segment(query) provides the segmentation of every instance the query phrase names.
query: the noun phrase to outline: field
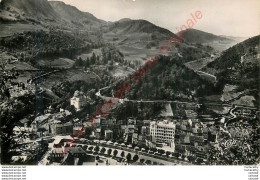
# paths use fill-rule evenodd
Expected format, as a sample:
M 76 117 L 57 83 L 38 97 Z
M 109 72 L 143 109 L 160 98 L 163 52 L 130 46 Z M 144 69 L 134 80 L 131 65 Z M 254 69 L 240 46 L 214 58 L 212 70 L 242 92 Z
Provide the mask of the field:
M 56 68 L 71 68 L 73 66 L 74 62 L 73 60 L 66 58 L 57 58 L 59 59 L 52 60 L 48 60 L 44 59 L 40 61 L 41 66 L 50 66 Z
M 208 57 L 206 58 L 204 58 L 197 60 L 186 63 L 185 64 L 186 68 L 187 66 L 188 68 L 193 70 L 196 71 L 200 70 L 204 67 L 209 63 L 213 61 L 215 59 Z
M 9 70 L 13 69 L 18 70 L 37 70 L 37 69 L 28 64 L 24 62 L 16 61 L 16 62 L 9 64 L 6 65 L 5 70 Z
M 152 55 L 161 55 L 161 53 L 159 49 L 161 45 L 162 46 L 166 44 L 167 39 L 161 39 L 151 40 L 151 38 L 149 34 L 143 33 L 134 33 L 130 35 L 123 35 L 119 33 L 121 32 L 109 32 L 104 35 L 104 39 L 109 42 L 113 41 L 115 45 L 124 55 L 126 60 L 133 61 L 143 61 L 147 59 L 148 58 L 150 59 Z M 148 49 L 146 46 L 150 43 L 152 43 L 156 45 Z M 172 49 L 168 51 L 167 55 L 173 54 L 172 53 Z
M 46 77 L 47 78 L 42 78 L 42 86 L 49 89 L 54 85 L 61 82 L 68 81 L 72 82 L 75 81 L 81 80 L 87 82 L 97 81 L 96 80 L 96 76 L 91 73 L 86 73 L 81 70 L 76 70 L 77 69 L 73 70 L 67 70 L 59 72 L 53 73 L 53 74 Z
M 125 67 L 116 66 L 111 72 L 110 72 L 113 77 L 121 78 L 122 77 L 127 77 L 128 75 L 133 73 L 134 71 L 135 70 Z
M 97 49 L 93 49 L 90 53 L 83 53 L 77 56 L 77 58 L 81 57 L 83 59 L 81 60 L 86 60 L 86 59 L 91 57 L 94 52 L 96 54 L 94 55 L 102 56 L 101 48 Z
M 231 107 L 220 105 L 207 105 L 207 108 L 210 110 L 214 111 L 215 113 L 222 114 L 227 114 L 231 108 Z
M 223 90 L 223 93 L 220 99 L 222 101 L 228 101 L 238 97 L 239 95 L 243 93 L 244 92 L 235 92 L 235 91 L 237 87 L 237 86 L 227 84 L 227 86 L 226 84 Z
M 237 43 L 237 41 L 224 41 L 226 42 L 220 41 L 212 41 L 214 42 L 207 43 L 203 43 L 203 45 L 207 46 L 207 45 L 212 47 L 216 50 L 220 52 L 225 50 L 231 47 Z
M 237 105 L 241 105 L 246 106 L 255 107 L 253 101 L 254 103 L 255 99 L 253 96 L 244 96 L 239 99 L 233 102 L 233 104 Z
M 0 24 L 0 37 L 12 36 L 13 34 L 17 33 L 21 33 L 25 31 L 37 31 L 38 27 L 36 25 L 28 24 L 22 24 L 17 23 L 15 24 Z
M 209 81 L 210 82 L 215 83 L 216 81 L 216 77 L 210 74 L 200 71 L 197 71 L 195 72 L 203 78 Z

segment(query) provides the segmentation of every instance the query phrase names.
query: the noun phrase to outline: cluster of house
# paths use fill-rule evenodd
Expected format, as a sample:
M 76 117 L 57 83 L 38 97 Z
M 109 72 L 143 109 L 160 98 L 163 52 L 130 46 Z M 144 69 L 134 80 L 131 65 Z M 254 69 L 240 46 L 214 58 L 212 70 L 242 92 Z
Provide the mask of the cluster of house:
M 99 139 L 111 140 L 114 139 L 120 139 L 126 143 L 135 144 L 140 146 L 159 147 L 163 147 L 167 146 L 170 151 L 174 152 L 174 139 L 176 126 L 174 122 L 172 122 L 172 118 L 173 114 L 170 105 L 167 105 L 165 112 L 163 112 L 163 117 L 161 117 L 157 120 L 137 120 L 133 118 L 128 118 L 127 120 L 123 120 L 109 119 L 105 117 L 99 117 L 94 127 L 96 129 L 92 132 L 92 136 Z
M 73 124 L 70 122 L 68 122 L 64 123 L 63 121 L 65 117 L 71 115 L 71 114 L 69 111 L 65 110 L 54 114 L 48 113 L 44 115 L 36 117 L 34 121 L 33 121 L 31 125 L 32 127 L 32 132 L 38 135 L 38 137 L 50 136 L 61 135 L 69 135 L 73 134 Z
M 35 92 L 35 87 L 31 85 L 26 85 L 25 87 L 25 84 L 21 82 L 22 83 L 17 83 L 13 85 L 9 88 L 10 97 L 16 97 L 23 96 L 27 94 L 34 94 Z
M 34 121 L 32 122 L 30 126 L 28 126 L 29 119 L 24 119 L 20 120 L 18 124 L 14 127 L 13 131 L 17 136 L 20 134 L 25 133 L 29 135 L 30 135 L 32 139 L 33 134 L 35 138 L 42 137 L 50 136 L 63 135 L 69 135 L 73 134 L 73 130 L 74 126 L 71 122 L 64 123 L 63 121 L 65 117 L 71 115 L 70 111 L 65 110 L 54 114 L 49 113 L 36 117 Z
M 186 157 L 191 156 L 195 158 L 200 158 L 207 162 L 209 154 L 208 151 L 211 145 L 219 143 L 218 141 L 219 131 L 218 126 L 211 125 L 210 123 L 202 123 L 198 118 L 198 114 L 193 110 L 185 110 L 185 120 L 173 120 L 173 113 L 170 105 L 168 104 L 165 109 L 157 120 L 137 120 L 133 118 L 129 118 L 126 120 L 117 120 L 113 118 L 97 116 L 96 121 L 91 130 L 91 135 L 93 138 L 106 140 L 121 139 L 124 143 L 135 144 L 141 147 L 144 145 L 153 148 L 160 148 L 186 156 Z M 27 127 L 28 120 L 22 120 L 21 123 L 23 126 L 19 128 L 15 127 L 17 133 L 21 130 L 30 132 L 37 135 L 37 137 L 72 135 L 75 130 L 80 126 L 89 127 L 90 125 L 85 121 L 77 119 L 64 123 L 64 119 L 72 113 L 67 110 L 60 109 L 60 112 L 56 113 L 52 113 L 50 107 L 43 116 L 39 116 L 32 122 L 31 127 Z M 78 91 L 76 91 L 70 101 L 77 111 L 81 111 L 88 101 L 88 97 L 84 96 L 84 94 Z M 250 109 L 237 108 L 234 113 L 237 115 L 247 115 L 254 114 L 255 110 Z M 244 137 L 250 133 L 247 132 L 239 132 L 236 130 L 230 129 L 230 133 L 239 138 Z M 58 155 L 58 152 L 52 152 L 53 158 L 63 159 L 65 157 Z M 71 153 L 73 154 L 74 150 L 73 148 Z
M 208 148 L 210 143 L 215 143 L 217 139 L 217 130 L 214 126 L 208 127 L 204 124 L 200 122 L 197 120 L 184 120 L 186 121 L 178 122 L 176 124 L 175 145 L 175 152 L 179 153 L 186 156 L 192 156 L 198 158 L 200 158 L 206 161 L 208 160 Z

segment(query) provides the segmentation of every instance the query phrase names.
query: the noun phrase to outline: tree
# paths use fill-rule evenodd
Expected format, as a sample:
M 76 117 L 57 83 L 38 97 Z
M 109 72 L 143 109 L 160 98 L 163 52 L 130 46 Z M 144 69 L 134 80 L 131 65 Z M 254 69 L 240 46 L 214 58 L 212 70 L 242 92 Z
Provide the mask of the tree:
M 83 66 L 84 63 L 81 57 L 80 56 L 77 60 L 76 58 L 75 65 L 78 66 Z
M 149 165 L 153 164 L 152 163 L 150 160 L 146 160 L 146 164 Z
M 133 160 L 134 161 L 136 162 L 139 158 L 139 156 L 138 155 L 134 155 Z
M 108 60 L 111 60 L 112 59 L 111 52 L 109 52 L 108 55 Z
M 183 160 L 184 160 L 186 156 L 184 155 L 181 156 Z
M 108 149 L 107 154 L 110 156 L 112 152 L 112 149 Z
M 132 158 L 130 153 L 128 153 L 126 157 L 127 161 L 129 162 L 131 159 Z
M 146 146 L 145 149 L 146 153 L 147 152 L 149 151 L 149 147 Z
M 168 157 L 170 157 L 168 156 L 172 153 L 168 151 L 166 153 L 167 158 Z
M 99 145 L 98 147 L 97 145 L 94 150 L 96 152 L 98 152 L 100 149 Z
M 126 152 L 122 151 L 120 156 L 123 158 L 124 158 L 125 154 L 125 153 Z
M 90 151 L 94 150 L 93 149 L 93 146 L 91 146 L 87 149 Z
M 154 148 L 149 149 L 154 152 L 157 152 L 157 150 L 158 149 Z
M 163 150 L 162 149 L 158 149 L 158 152 L 161 156 L 163 154 Z
M 116 151 L 115 149 L 113 152 L 114 157 L 116 157 L 118 153 L 117 149 Z
M 75 118 L 76 112 L 75 107 L 72 105 L 71 105 L 67 107 L 67 110 L 71 112 L 72 116 L 74 116 Z
M 194 162 L 195 158 L 193 156 L 189 156 L 187 157 L 190 162 Z
M 203 159 L 202 158 L 198 158 L 197 161 L 198 165 L 199 164 L 203 163 Z
M 83 150 L 87 150 L 88 146 L 86 145 L 84 145 L 83 148 Z
M 96 156 L 96 160 L 98 161 L 99 160 L 99 156 Z
M 90 60 L 88 56 L 85 64 L 88 68 L 90 65 Z
M 91 64 L 95 64 L 96 60 L 96 56 L 95 53 L 92 53 L 91 62 Z
M 106 150 L 104 147 L 101 149 L 101 153 L 104 154 Z
M 162 149 L 161 152 L 163 154 L 165 154 L 165 150 Z

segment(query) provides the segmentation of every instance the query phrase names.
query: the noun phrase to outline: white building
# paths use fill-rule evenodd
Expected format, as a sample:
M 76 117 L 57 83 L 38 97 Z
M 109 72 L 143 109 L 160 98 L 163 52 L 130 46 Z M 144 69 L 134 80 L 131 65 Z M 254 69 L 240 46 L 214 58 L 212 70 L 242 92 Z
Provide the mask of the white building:
M 76 111 L 80 111 L 83 106 L 87 104 L 88 100 L 87 102 L 87 97 L 82 94 L 84 93 L 77 91 L 75 91 L 74 95 L 75 96 L 70 99 L 70 104 L 74 106 L 76 110 Z
M 150 135 L 152 139 L 152 142 L 157 144 L 160 143 L 162 144 L 165 143 L 169 146 L 174 147 L 174 140 L 176 125 L 172 122 L 166 121 L 168 120 L 165 120 L 161 121 L 157 121 L 159 122 L 153 121 L 150 124 Z

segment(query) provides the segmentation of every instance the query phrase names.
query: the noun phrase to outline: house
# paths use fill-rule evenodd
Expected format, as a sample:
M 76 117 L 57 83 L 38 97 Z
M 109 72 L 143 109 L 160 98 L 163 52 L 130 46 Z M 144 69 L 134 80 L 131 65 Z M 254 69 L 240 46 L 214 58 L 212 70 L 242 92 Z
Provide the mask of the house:
M 34 121 L 33 121 L 31 125 L 32 127 L 32 131 L 40 136 L 40 137 L 45 136 L 52 136 L 60 134 L 72 134 L 73 132 L 73 127 L 72 123 L 62 123 L 62 121 L 66 116 L 66 112 L 58 112 L 60 113 L 52 114 L 47 114 L 40 116 L 36 117 Z
M 196 119 L 197 117 L 197 113 L 192 110 L 185 110 L 185 114 L 187 119 Z
M 134 119 L 130 119 L 132 118 L 128 119 L 128 125 L 136 125 L 136 120 Z
M 75 107 L 76 111 L 78 111 L 82 110 L 83 105 L 84 106 L 89 102 L 89 98 L 86 97 L 83 93 L 84 92 L 75 91 L 74 95 L 70 100 L 70 105 L 73 105 Z
M 109 130 L 105 130 L 105 138 L 106 140 L 110 140 L 113 139 L 113 131 Z
M 98 139 L 102 138 L 101 137 L 101 128 L 97 128 L 94 132 L 94 136 Z
M 26 118 L 24 118 L 19 121 L 23 126 L 24 127 L 28 127 L 28 122 L 30 121 Z
M 67 165 L 75 165 L 82 164 L 82 160 L 86 155 L 85 151 L 80 147 L 72 147 L 68 148 L 68 147 L 61 146 L 58 150 L 58 148 L 53 148 L 49 154 L 50 156 L 51 161 L 56 162 L 63 163 Z M 80 160 L 81 162 L 78 161 Z
M 132 143 L 134 144 L 138 144 L 138 134 L 136 133 L 135 132 L 132 136 Z
M 63 124 L 57 124 L 56 127 L 56 135 L 66 135 L 66 134 L 68 135 L 73 134 L 73 124 L 70 122 Z

